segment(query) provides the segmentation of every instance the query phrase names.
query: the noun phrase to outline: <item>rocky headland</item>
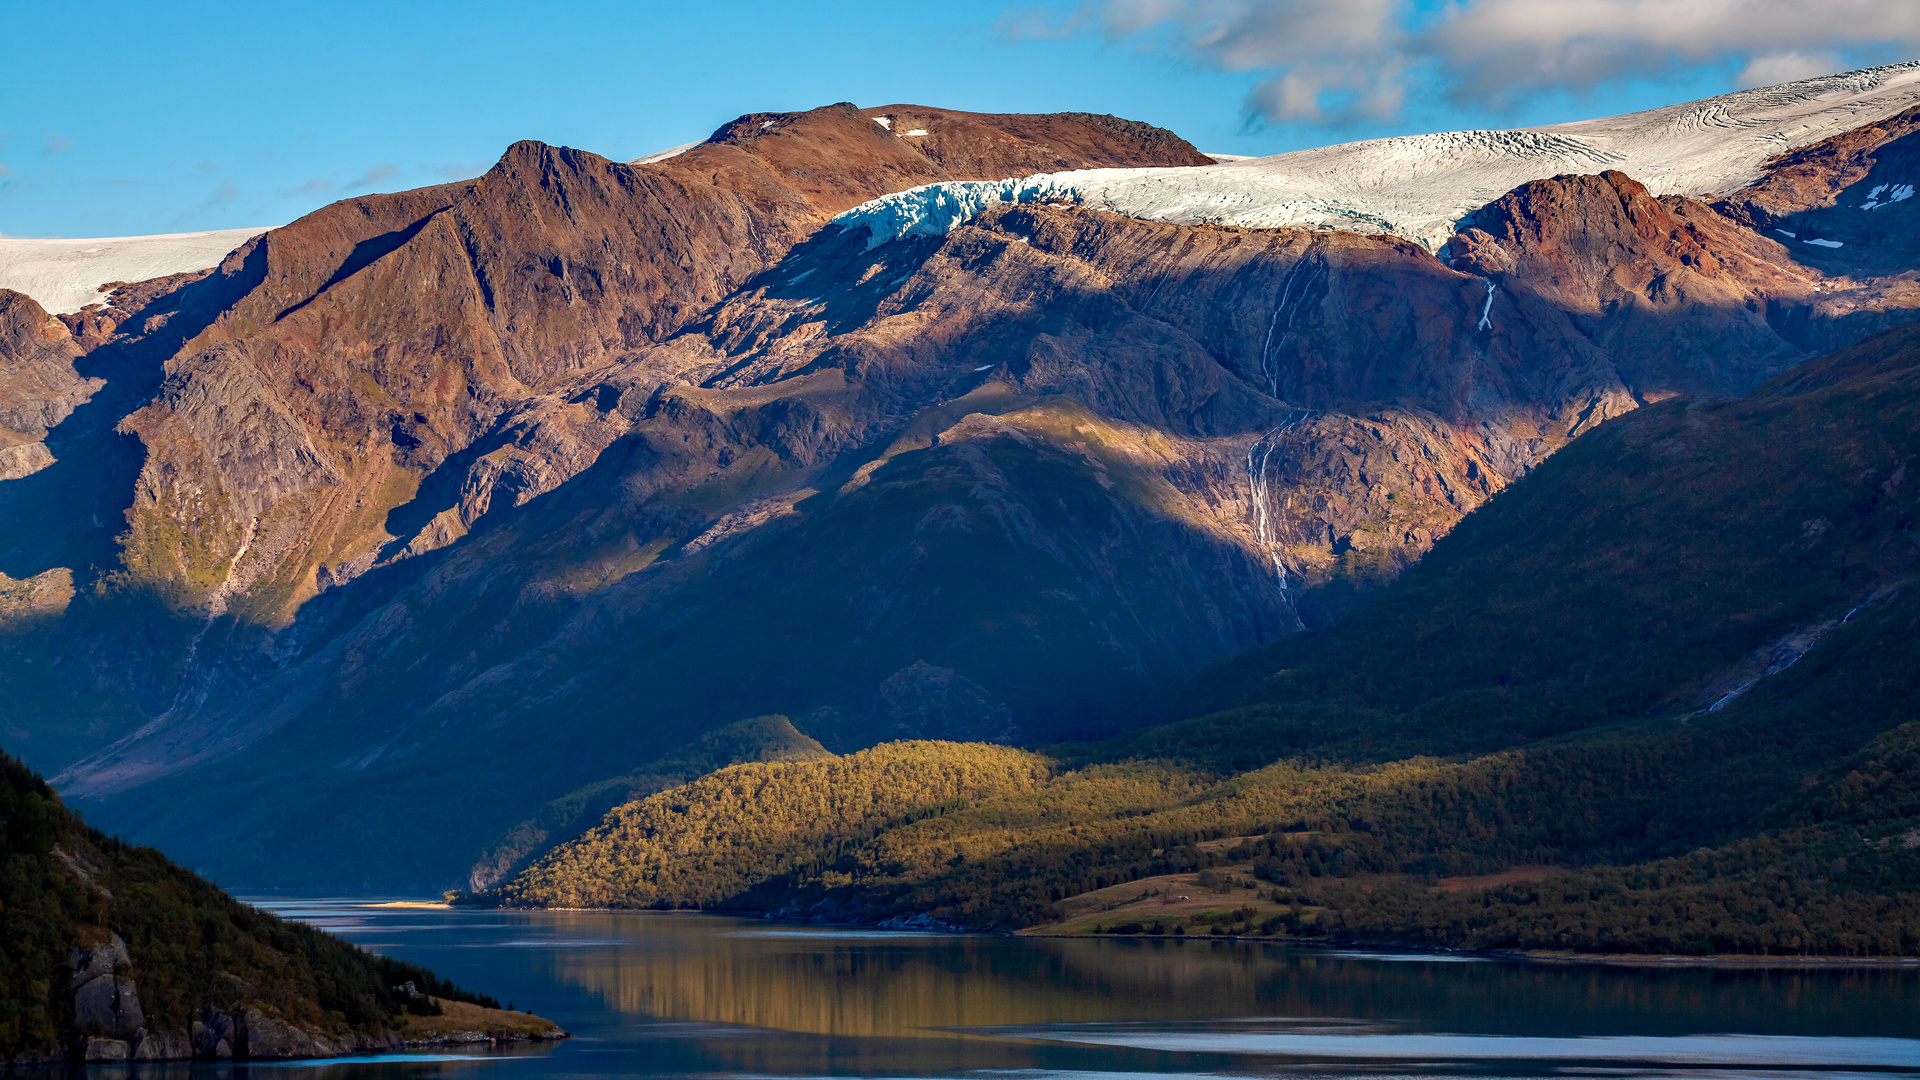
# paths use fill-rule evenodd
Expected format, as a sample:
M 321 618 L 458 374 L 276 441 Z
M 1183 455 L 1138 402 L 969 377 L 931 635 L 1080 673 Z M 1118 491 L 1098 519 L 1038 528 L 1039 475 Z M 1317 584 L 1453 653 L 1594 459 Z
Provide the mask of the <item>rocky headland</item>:
M 378 957 L 318 930 L 244 905 L 149 848 L 138 848 L 98 832 L 70 813 L 50 787 L 13 759 L 0 754 L 0 941 L 0 1060 L 6 1070 L 47 1065 L 197 1060 L 234 1061 L 327 1057 L 479 1042 L 497 1043 L 566 1038 L 556 1024 L 531 1014 L 505 1011 L 491 998 L 469 992 L 416 966 Z

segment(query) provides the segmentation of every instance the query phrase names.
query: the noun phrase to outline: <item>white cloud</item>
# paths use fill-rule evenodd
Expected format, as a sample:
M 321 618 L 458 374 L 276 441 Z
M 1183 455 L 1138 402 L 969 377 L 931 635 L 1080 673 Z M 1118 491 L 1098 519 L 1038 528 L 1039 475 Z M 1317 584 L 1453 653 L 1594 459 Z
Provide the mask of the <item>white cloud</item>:
M 1920 3 L 1909 0 L 1489 0 L 1457 3 L 1422 34 L 1422 46 L 1437 62 L 1456 99 L 1504 104 L 1513 94 L 1560 89 L 1582 92 L 1622 78 L 1663 76 L 1689 67 L 1797 53 L 1803 57 L 1824 52 L 1831 61 L 1841 49 L 1897 44 L 1920 48 Z M 1830 72 L 1801 70 L 1796 77 Z
M 1733 82 L 1736 87 L 1743 89 L 1803 80 L 1843 69 L 1846 64 L 1836 52 L 1818 51 L 1808 53 L 1790 50 L 1756 56 L 1750 59 L 1734 77 Z
M 1398 113 L 1410 92 L 1437 92 L 1460 104 L 1502 108 L 1538 92 L 1585 93 L 1625 79 L 1667 77 L 1705 66 L 1740 68 L 1733 81 L 1744 87 L 1803 78 L 1845 68 L 1844 52 L 1862 49 L 1920 54 L 1920 0 L 1450 0 L 1437 10 L 1416 0 L 1098 0 L 1062 18 L 1049 17 L 1043 9 L 1008 16 L 1002 25 L 1013 35 L 1094 31 L 1174 51 L 1197 63 L 1226 70 L 1267 72 L 1249 96 L 1248 110 L 1271 121 L 1341 122 L 1358 116 L 1385 117 Z

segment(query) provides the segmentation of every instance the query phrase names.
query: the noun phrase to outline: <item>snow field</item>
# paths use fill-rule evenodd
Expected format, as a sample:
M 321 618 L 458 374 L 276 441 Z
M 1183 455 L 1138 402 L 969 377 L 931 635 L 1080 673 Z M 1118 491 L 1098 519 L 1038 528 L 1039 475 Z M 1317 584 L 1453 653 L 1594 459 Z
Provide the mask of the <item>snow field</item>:
M 215 267 L 230 252 L 266 228 L 247 228 L 214 231 L 98 239 L 42 239 L 0 238 L 0 287 L 28 294 L 52 314 L 68 314 L 104 299 L 97 286 L 110 281 L 136 282 L 171 274 Z

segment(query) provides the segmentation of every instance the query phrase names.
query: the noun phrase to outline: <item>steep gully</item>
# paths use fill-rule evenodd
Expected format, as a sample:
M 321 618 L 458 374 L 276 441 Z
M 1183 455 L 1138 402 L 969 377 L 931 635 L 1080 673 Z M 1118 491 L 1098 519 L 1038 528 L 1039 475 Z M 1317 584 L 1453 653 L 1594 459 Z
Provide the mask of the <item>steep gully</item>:
M 36 334 L 34 371 L 79 371 L 111 352 L 165 367 L 105 425 L 141 440 L 137 479 L 62 477 L 125 511 L 116 569 L 65 541 L 6 570 L 21 582 L 63 572 L 113 587 L 13 612 L 12 677 L 30 702 L 64 691 L 129 694 L 147 710 L 104 708 L 63 742 L 53 714 L 16 720 L 7 734 L 106 822 L 238 881 L 300 885 L 286 852 L 387 885 L 449 884 L 487 842 L 551 798 L 664 756 L 704 729 L 760 713 L 787 712 L 830 747 L 970 730 L 1006 714 L 1028 740 L 1081 735 L 1140 716 L 1207 660 L 1320 620 L 1420 555 L 1456 521 L 1572 437 L 1649 399 L 1740 392 L 1810 355 L 1906 318 L 1919 297 L 1908 214 L 1849 209 L 1910 151 L 1911 112 L 1794 156 L 1759 184 L 1718 205 L 1651 195 L 1620 173 L 1529 182 L 1474 214 L 1439 258 L 1392 236 L 1166 225 L 1064 205 L 994 206 L 951 235 L 879 246 L 819 224 L 873 194 L 935 179 L 1199 159 L 1165 132 L 1097 117 L 984 117 L 905 107 L 744 116 L 689 153 L 643 167 L 525 143 L 474 182 L 341 203 L 256 240 L 210 274 L 155 292 L 141 285 L 65 322 L 66 345 L 23 297 L 4 298 Z M 1761 232 L 1847 216 L 1871 213 L 1878 245 L 1791 248 Z M 0 487 L 10 523 L 44 513 L 10 481 Z M 149 631 L 116 633 L 106 613 L 133 609 Z M 86 759 L 69 749 L 139 732 Z M 50 397 L 9 378 L 10 401 Z

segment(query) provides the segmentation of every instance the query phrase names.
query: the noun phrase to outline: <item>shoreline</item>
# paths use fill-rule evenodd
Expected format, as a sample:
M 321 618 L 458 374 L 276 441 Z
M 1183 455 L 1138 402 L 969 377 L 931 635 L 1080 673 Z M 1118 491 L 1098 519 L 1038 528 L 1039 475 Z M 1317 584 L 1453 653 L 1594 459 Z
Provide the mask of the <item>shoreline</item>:
M 1778 968 L 1799 970 L 1829 968 L 1920 968 L 1920 957 L 1871 957 L 1722 955 L 1706 957 L 1656 954 L 1621 954 L 1522 952 L 1507 954 L 1490 951 L 1489 956 L 1507 955 L 1530 962 L 1548 964 L 1583 964 L 1613 966 L 1658 968 L 1671 967 L 1710 967 L 1736 969 Z
M 778 918 L 766 912 L 672 908 L 544 907 L 486 908 L 453 903 L 451 910 L 493 910 L 700 915 L 745 918 L 803 926 L 912 931 L 932 929 L 953 934 L 980 934 L 1066 940 L 1074 939 L 1231 942 L 1285 945 L 1310 949 L 1343 950 L 1360 949 L 1413 957 L 1466 958 L 1548 964 L 1650 968 L 1809 969 L 1879 969 L 1920 968 L 1920 957 L 1772 956 L 1737 955 L 1698 956 L 1670 954 L 1608 953 L 1565 953 L 1542 950 L 1474 949 L 1417 949 L 1399 943 L 1237 935 L 1216 935 L 1048 933 L 1025 930 L 988 930 L 972 928 L 896 927 L 878 923 L 822 923 Z
M 212 1064 L 237 1065 L 300 1062 L 351 1061 L 364 1059 L 417 1057 L 424 1060 L 436 1060 L 432 1052 L 487 1047 L 498 1049 L 525 1043 L 556 1043 L 573 1037 L 557 1027 L 539 1033 L 462 1031 L 421 1039 L 397 1039 L 391 1043 L 369 1039 L 355 1045 L 298 1054 L 251 1054 L 244 1058 L 196 1055 L 124 1056 L 98 1056 L 88 1052 L 103 1042 L 122 1042 L 83 1036 L 75 1051 L 27 1052 L 0 1059 L 0 1077 L 29 1070 L 37 1072 L 52 1068 L 71 1069 L 105 1065 L 125 1067 L 145 1065 Z M 460 1055 L 480 1059 L 482 1054 Z
M 1409 957 L 1432 957 L 1438 960 L 1472 959 L 1572 966 L 1581 965 L 1649 968 L 1707 967 L 1737 969 L 1920 968 L 1920 957 L 1768 956 L 1742 955 L 1697 956 L 1673 954 L 1604 953 L 1566 953 L 1541 950 L 1471 949 L 1419 949 L 1396 943 L 1239 935 L 1109 934 L 1057 934 L 1016 932 L 1019 936 L 1059 940 L 1082 939 L 1170 941 L 1206 941 L 1285 945 L 1304 949 L 1349 951 L 1360 950 Z
M 345 1060 L 386 1055 L 431 1055 L 433 1051 L 501 1049 L 518 1044 L 559 1042 L 572 1036 L 555 1022 L 532 1013 L 490 1008 L 456 1000 L 417 995 L 441 1007 L 436 1015 L 397 1014 L 377 1033 L 322 1031 L 250 1008 L 232 1015 L 208 1013 L 205 1020 L 195 1020 L 185 1036 L 165 1031 L 149 1032 L 144 1026 L 132 1038 L 81 1034 L 70 1047 L 54 1046 L 0 1060 L 0 1076 L 15 1068 L 55 1065 L 133 1065 L 152 1062 L 212 1062 L 231 1063 Z

